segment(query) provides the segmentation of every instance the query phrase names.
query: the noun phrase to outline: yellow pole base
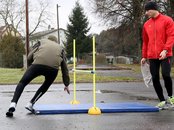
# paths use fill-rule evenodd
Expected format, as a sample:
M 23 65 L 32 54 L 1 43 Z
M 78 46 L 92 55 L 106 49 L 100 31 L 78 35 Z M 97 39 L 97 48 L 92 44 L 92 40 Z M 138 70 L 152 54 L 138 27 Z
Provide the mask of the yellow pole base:
M 88 110 L 88 114 L 93 115 L 100 115 L 101 114 L 101 110 L 97 107 L 93 107 Z
M 80 102 L 76 100 L 73 100 L 69 103 L 72 104 L 80 104 Z

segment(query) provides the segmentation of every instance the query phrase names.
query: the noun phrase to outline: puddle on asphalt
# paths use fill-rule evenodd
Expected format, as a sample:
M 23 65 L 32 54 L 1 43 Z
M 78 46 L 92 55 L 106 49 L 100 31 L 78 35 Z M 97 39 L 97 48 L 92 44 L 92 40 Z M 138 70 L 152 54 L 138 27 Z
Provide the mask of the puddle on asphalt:
M 139 96 L 124 92 L 109 90 L 96 90 L 96 93 L 99 94 L 112 94 L 110 93 L 114 94 L 112 93 L 120 94 L 120 96 L 124 96 L 125 98 L 125 96 L 129 98 L 129 99 L 136 100 L 140 100 L 144 101 L 149 100 L 147 101 L 152 100 L 157 100 L 157 99 L 150 97 Z M 93 90 L 76 90 L 78 91 L 82 91 L 89 92 Z
M 157 100 L 157 99 L 149 97 L 139 96 L 124 92 L 109 90 L 96 90 L 96 93 L 99 94 L 111 94 L 115 93 L 116 94 L 120 94 L 120 96 L 124 96 L 125 98 L 125 96 L 129 98 L 129 99 L 140 100 L 144 100 L 142 101 L 149 100 Z M 6 94 L 11 97 L 12 95 L 11 94 L 15 92 L 13 91 L 4 91 L 0 92 L 0 93 L 5 94 Z M 91 92 L 94 90 L 77 90 L 75 91 L 86 92 Z M 64 90 L 49 90 L 46 92 L 51 92 L 60 91 L 60 92 Z M 37 92 L 33 90 L 27 90 L 29 91 L 24 91 L 28 93 L 33 92 Z
M 121 93 L 119 91 L 105 90 L 96 90 L 96 93 L 104 94 L 105 93 Z M 86 92 L 90 92 L 94 90 L 75 90 L 77 91 Z M 3 91 L 1 92 L 0 93 L 14 93 L 14 91 Z M 51 92 L 60 91 L 64 91 L 62 90 L 49 90 L 46 92 Z M 28 90 L 26 91 L 25 89 L 25 92 L 36 92 L 36 90 Z M 72 91 L 73 91 L 73 90 L 72 89 Z

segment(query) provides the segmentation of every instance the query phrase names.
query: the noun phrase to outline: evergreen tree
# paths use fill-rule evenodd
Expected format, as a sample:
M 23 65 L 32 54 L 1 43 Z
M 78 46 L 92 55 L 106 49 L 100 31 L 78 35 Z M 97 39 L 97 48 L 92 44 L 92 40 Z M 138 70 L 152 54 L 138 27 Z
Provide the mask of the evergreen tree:
M 22 39 L 20 37 L 16 37 L 11 35 L 7 35 L 5 36 L 1 39 L 0 46 L 0 51 L 2 55 L 2 63 L 3 67 L 12 68 L 18 68 L 23 67 L 23 55 L 25 52 L 24 44 L 22 43 Z
M 70 16 L 69 17 L 70 24 L 67 25 L 67 32 L 68 30 L 67 37 L 67 57 L 69 58 L 73 56 L 73 39 L 77 40 L 76 41 L 76 55 L 79 59 L 81 57 L 83 53 L 91 52 L 92 45 L 91 40 L 87 34 L 90 29 L 90 27 L 88 27 L 89 23 L 87 18 L 84 13 L 83 9 L 79 3 L 80 2 L 76 2 L 74 9 L 72 11 L 72 15 Z

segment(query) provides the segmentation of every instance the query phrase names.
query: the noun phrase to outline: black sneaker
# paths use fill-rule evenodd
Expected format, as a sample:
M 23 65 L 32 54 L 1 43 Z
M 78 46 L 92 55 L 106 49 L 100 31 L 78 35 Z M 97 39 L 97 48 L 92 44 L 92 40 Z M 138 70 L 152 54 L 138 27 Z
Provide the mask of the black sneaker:
M 14 109 L 16 108 L 13 107 L 9 108 L 8 112 L 6 114 L 7 117 L 13 117 L 13 112 L 16 110 Z

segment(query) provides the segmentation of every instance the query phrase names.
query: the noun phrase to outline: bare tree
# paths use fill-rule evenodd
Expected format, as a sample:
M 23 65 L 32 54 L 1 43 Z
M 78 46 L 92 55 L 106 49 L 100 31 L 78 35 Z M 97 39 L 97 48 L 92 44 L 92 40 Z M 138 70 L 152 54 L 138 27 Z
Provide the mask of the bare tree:
M 119 29 L 124 31 L 120 33 L 124 34 L 123 35 L 123 37 L 121 37 L 117 36 L 117 41 L 119 41 L 124 45 L 129 44 L 123 42 L 127 42 L 129 41 L 124 39 L 126 38 L 124 37 L 131 38 L 132 43 L 136 46 L 135 54 L 139 56 L 140 56 L 141 41 L 140 37 L 141 31 L 140 32 L 143 23 L 144 15 L 144 5 L 145 1 L 143 0 L 92 0 L 95 6 L 94 8 L 95 12 L 98 16 L 103 18 L 104 23 L 110 25 L 108 26 L 116 28 L 119 26 L 125 29 L 129 29 L 131 30 L 129 34 L 124 33 L 129 31 L 121 29 Z M 119 44 L 119 43 L 115 41 L 115 43 Z M 120 26 L 122 25 L 124 25 L 125 26 Z
M 174 19 L 174 0 L 158 0 L 158 4 L 159 2 L 161 12 L 162 12 L 170 16 Z
M 36 6 L 34 6 L 36 7 L 32 9 L 32 7 L 29 12 L 31 13 L 29 15 L 31 22 L 29 22 L 34 24 L 30 24 L 30 30 L 31 30 L 29 34 L 30 35 L 31 35 L 39 28 L 45 27 L 50 20 L 49 17 L 50 19 L 50 14 L 51 14 L 48 10 L 49 3 L 45 0 L 39 0 L 37 1 L 38 5 Z
M 16 0 L 0 0 L 0 19 L 1 23 L 2 23 L 6 26 L 12 25 L 11 26 L 17 30 L 22 29 L 24 27 L 25 19 L 25 1 L 21 2 Z M 30 15 L 29 16 L 31 20 L 30 31 L 30 35 L 35 32 L 38 28 L 44 26 L 42 25 L 46 24 L 49 19 L 48 18 L 48 10 L 47 12 L 48 3 L 44 1 L 40 0 L 36 2 L 38 2 L 39 3 L 37 8 L 35 10 L 31 5 L 31 3 L 28 4 L 30 4 L 29 13 Z
M 119 25 L 123 23 L 129 23 L 133 21 L 141 16 L 142 16 L 143 10 L 143 0 L 90 0 L 93 2 L 94 8 L 94 12 L 100 17 L 102 17 L 105 22 L 106 23 L 110 23 L 108 24 L 114 27 Z
M 141 24 L 144 22 L 144 6 L 147 1 L 156 1 L 160 6 L 160 11 L 170 16 L 174 17 L 174 0 L 90 0 L 91 4 L 92 2 L 94 7 L 93 6 L 94 13 L 104 20 L 104 22 L 110 26 L 115 27 L 119 26 L 120 24 L 131 23 L 137 22 Z
M 96 14 L 97 15 L 101 18 L 103 19 L 105 25 L 109 25 L 110 28 L 114 27 L 115 28 L 121 27 L 127 29 L 122 31 L 121 34 L 123 34 L 123 37 L 120 37 L 120 34 L 117 34 L 117 41 L 121 41 L 122 44 L 128 45 L 128 43 L 132 42 L 133 45 L 134 43 L 135 49 L 135 54 L 139 56 L 140 58 L 141 52 L 141 32 L 144 21 L 145 23 L 144 7 L 145 3 L 151 0 L 90 0 L 93 4 L 94 5 L 93 9 Z M 174 18 L 174 1 L 172 0 L 153 0 L 156 1 L 160 6 L 160 11 Z M 118 42 L 114 41 L 115 43 L 119 44 Z M 125 39 L 128 38 L 129 40 Z
M 9 26 L 12 25 L 12 27 L 13 27 L 17 30 L 20 24 L 23 20 L 24 16 L 24 12 L 25 13 L 22 8 L 18 8 L 17 10 L 16 6 L 17 8 L 17 4 L 15 0 L 0 0 L 0 19 L 5 26 Z M 8 28 L 11 29 L 7 31 L 10 31 L 7 33 L 9 33 L 13 30 L 11 30 L 12 28 Z M 21 5 L 20 7 L 22 7 Z

